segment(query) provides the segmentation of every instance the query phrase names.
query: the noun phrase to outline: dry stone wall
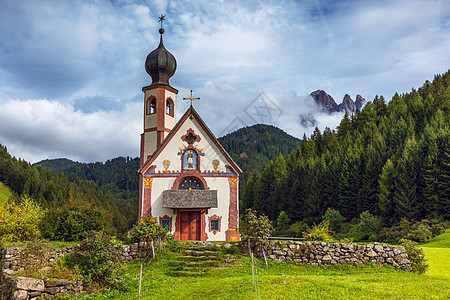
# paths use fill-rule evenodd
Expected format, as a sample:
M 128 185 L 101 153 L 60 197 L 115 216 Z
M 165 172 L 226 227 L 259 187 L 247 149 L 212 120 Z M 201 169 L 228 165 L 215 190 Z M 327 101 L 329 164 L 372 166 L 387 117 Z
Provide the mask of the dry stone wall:
M 277 241 L 270 241 L 270 246 L 268 252 L 269 259 L 280 261 L 295 261 L 306 264 L 315 265 L 355 264 L 361 264 L 367 262 L 377 263 L 383 266 L 388 265 L 407 271 L 411 271 L 410 263 L 405 249 L 401 246 L 397 247 L 379 243 L 362 245 L 356 244 L 351 245 L 338 243 L 312 242 Z
M 23 299 L 36 299 L 42 296 L 46 296 L 46 299 L 51 299 L 57 295 L 65 294 L 69 296 L 75 296 L 80 294 L 84 290 L 83 281 L 70 281 L 63 279 L 58 280 L 38 279 L 20 276 L 15 278 L 20 272 L 25 271 L 27 267 L 21 259 L 21 248 L 13 247 L 7 247 L 2 254 L 3 261 L 0 282 L 3 289 L 0 294 L 0 298 L 12 299 L 16 300 Z M 128 262 L 138 258 L 143 258 L 144 254 L 141 250 L 144 245 L 136 243 L 131 245 L 121 245 L 122 251 L 119 258 L 121 262 Z M 75 247 L 66 247 L 50 252 L 48 263 L 52 263 L 59 257 L 71 253 Z

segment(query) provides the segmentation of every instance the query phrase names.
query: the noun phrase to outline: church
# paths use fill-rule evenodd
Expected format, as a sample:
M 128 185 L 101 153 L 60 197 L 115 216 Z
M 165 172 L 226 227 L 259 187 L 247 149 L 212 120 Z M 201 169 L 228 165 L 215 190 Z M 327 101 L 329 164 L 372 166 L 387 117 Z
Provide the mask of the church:
M 164 46 L 162 22 L 165 16 L 161 16 L 160 41 L 159 46 L 148 55 L 144 66 L 152 81 L 150 85 L 143 87 L 144 97 L 144 128 L 141 136 L 140 161 L 139 218 L 146 216 L 153 216 L 162 227 L 172 233 L 177 240 L 221 241 L 240 241 L 239 226 L 238 196 L 239 176 L 242 171 L 220 144 L 211 131 L 192 106 L 193 95 L 187 98 L 191 105 L 177 123 L 175 117 L 176 97 L 178 90 L 169 85 L 169 79 L 174 75 L 177 65 L 175 58 Z

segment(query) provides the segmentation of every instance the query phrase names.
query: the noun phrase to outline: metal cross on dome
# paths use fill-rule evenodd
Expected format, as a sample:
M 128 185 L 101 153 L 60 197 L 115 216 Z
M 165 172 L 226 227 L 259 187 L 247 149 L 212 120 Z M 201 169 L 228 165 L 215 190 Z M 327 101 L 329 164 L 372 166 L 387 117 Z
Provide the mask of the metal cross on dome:
M 192 108 L 192 104 L 194 100 L 200 100 L 200 97 L 195 97 L 193 96 L 193 92 L 194 91 L 190 90 L 190 95 L 187 96 L 189 97 L 184 97 L 183 100 L 188 100 L 190 101 L 190 105 Z
M 163 22 L 165 19 L 165 15 L 161 14 L 160 18 L 159 16 L 159 21 L 161 24 L 161 29 L 163 26 Z

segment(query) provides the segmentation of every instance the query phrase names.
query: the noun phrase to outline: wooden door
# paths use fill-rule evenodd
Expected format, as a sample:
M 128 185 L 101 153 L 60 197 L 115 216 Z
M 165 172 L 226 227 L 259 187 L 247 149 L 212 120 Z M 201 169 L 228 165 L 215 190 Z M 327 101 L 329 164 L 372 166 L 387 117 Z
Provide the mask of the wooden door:
M 180 234 L 181 240 L 200 240 L 201 227 L 201 223 L 200 212 L 196 211 L 182 211 L 181 214 L 181 230 Z

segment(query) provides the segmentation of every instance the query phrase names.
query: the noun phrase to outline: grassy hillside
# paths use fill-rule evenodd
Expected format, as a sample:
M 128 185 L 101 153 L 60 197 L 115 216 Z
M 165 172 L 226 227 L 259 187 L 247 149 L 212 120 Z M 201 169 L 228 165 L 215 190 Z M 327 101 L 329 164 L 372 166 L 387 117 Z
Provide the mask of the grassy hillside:
M 428 243 L 421 245 L 425 252 L 425 256 L 428 260 L 429 268 L 425 275 L 432 276 L 443 278 L 447 278 L 447 280 L 450 280 L 450 229 L 447 229 L 446 232 L 430 240 Z
M 429 270 L 423 275 L 398 270 L 391 267 L 379 267 L 367 265 L 354 266 L 348 265 L 324 266 L 319 267 L 299 264 L 293 262 L 287 263 L 269 261 L 269 266 L 265 265 L 263 260 L 258 260 L 256 267 L 256 293 L 252 288 L 251 261 L 247 256 L 242 257 L 224 267 L 214 268 L 203 277 L 173 277 L 168 275 L 171 253 L 163 254 L 149 264 L 144 264 L 141 299 L 189 299 L 194 295 L 201 299 L 345 299 L 444 299 L 450 295 L 450 288 L 448 284 L 450 277 L 450 248 L 448 243 L 450 239 L 450 231 L 432 240 L 429 245 L 440 245 L 441 248 L 435 247 L 423 247 L 430 266 Z M 126 284 L 126 288 L 114 289 L 106 294 L 96 294 L 87 299 L 129 299 L 137 297 L 138 285 L 138 270 L 134 274 L 124 278 L 124 282 L 119 287 Z M 136 264 L 130 268 L 138 269 Z
M 0 204 L 2 204 L 12 196 L 12 193 L 10 189 L 1 182 L 0 183 Z

